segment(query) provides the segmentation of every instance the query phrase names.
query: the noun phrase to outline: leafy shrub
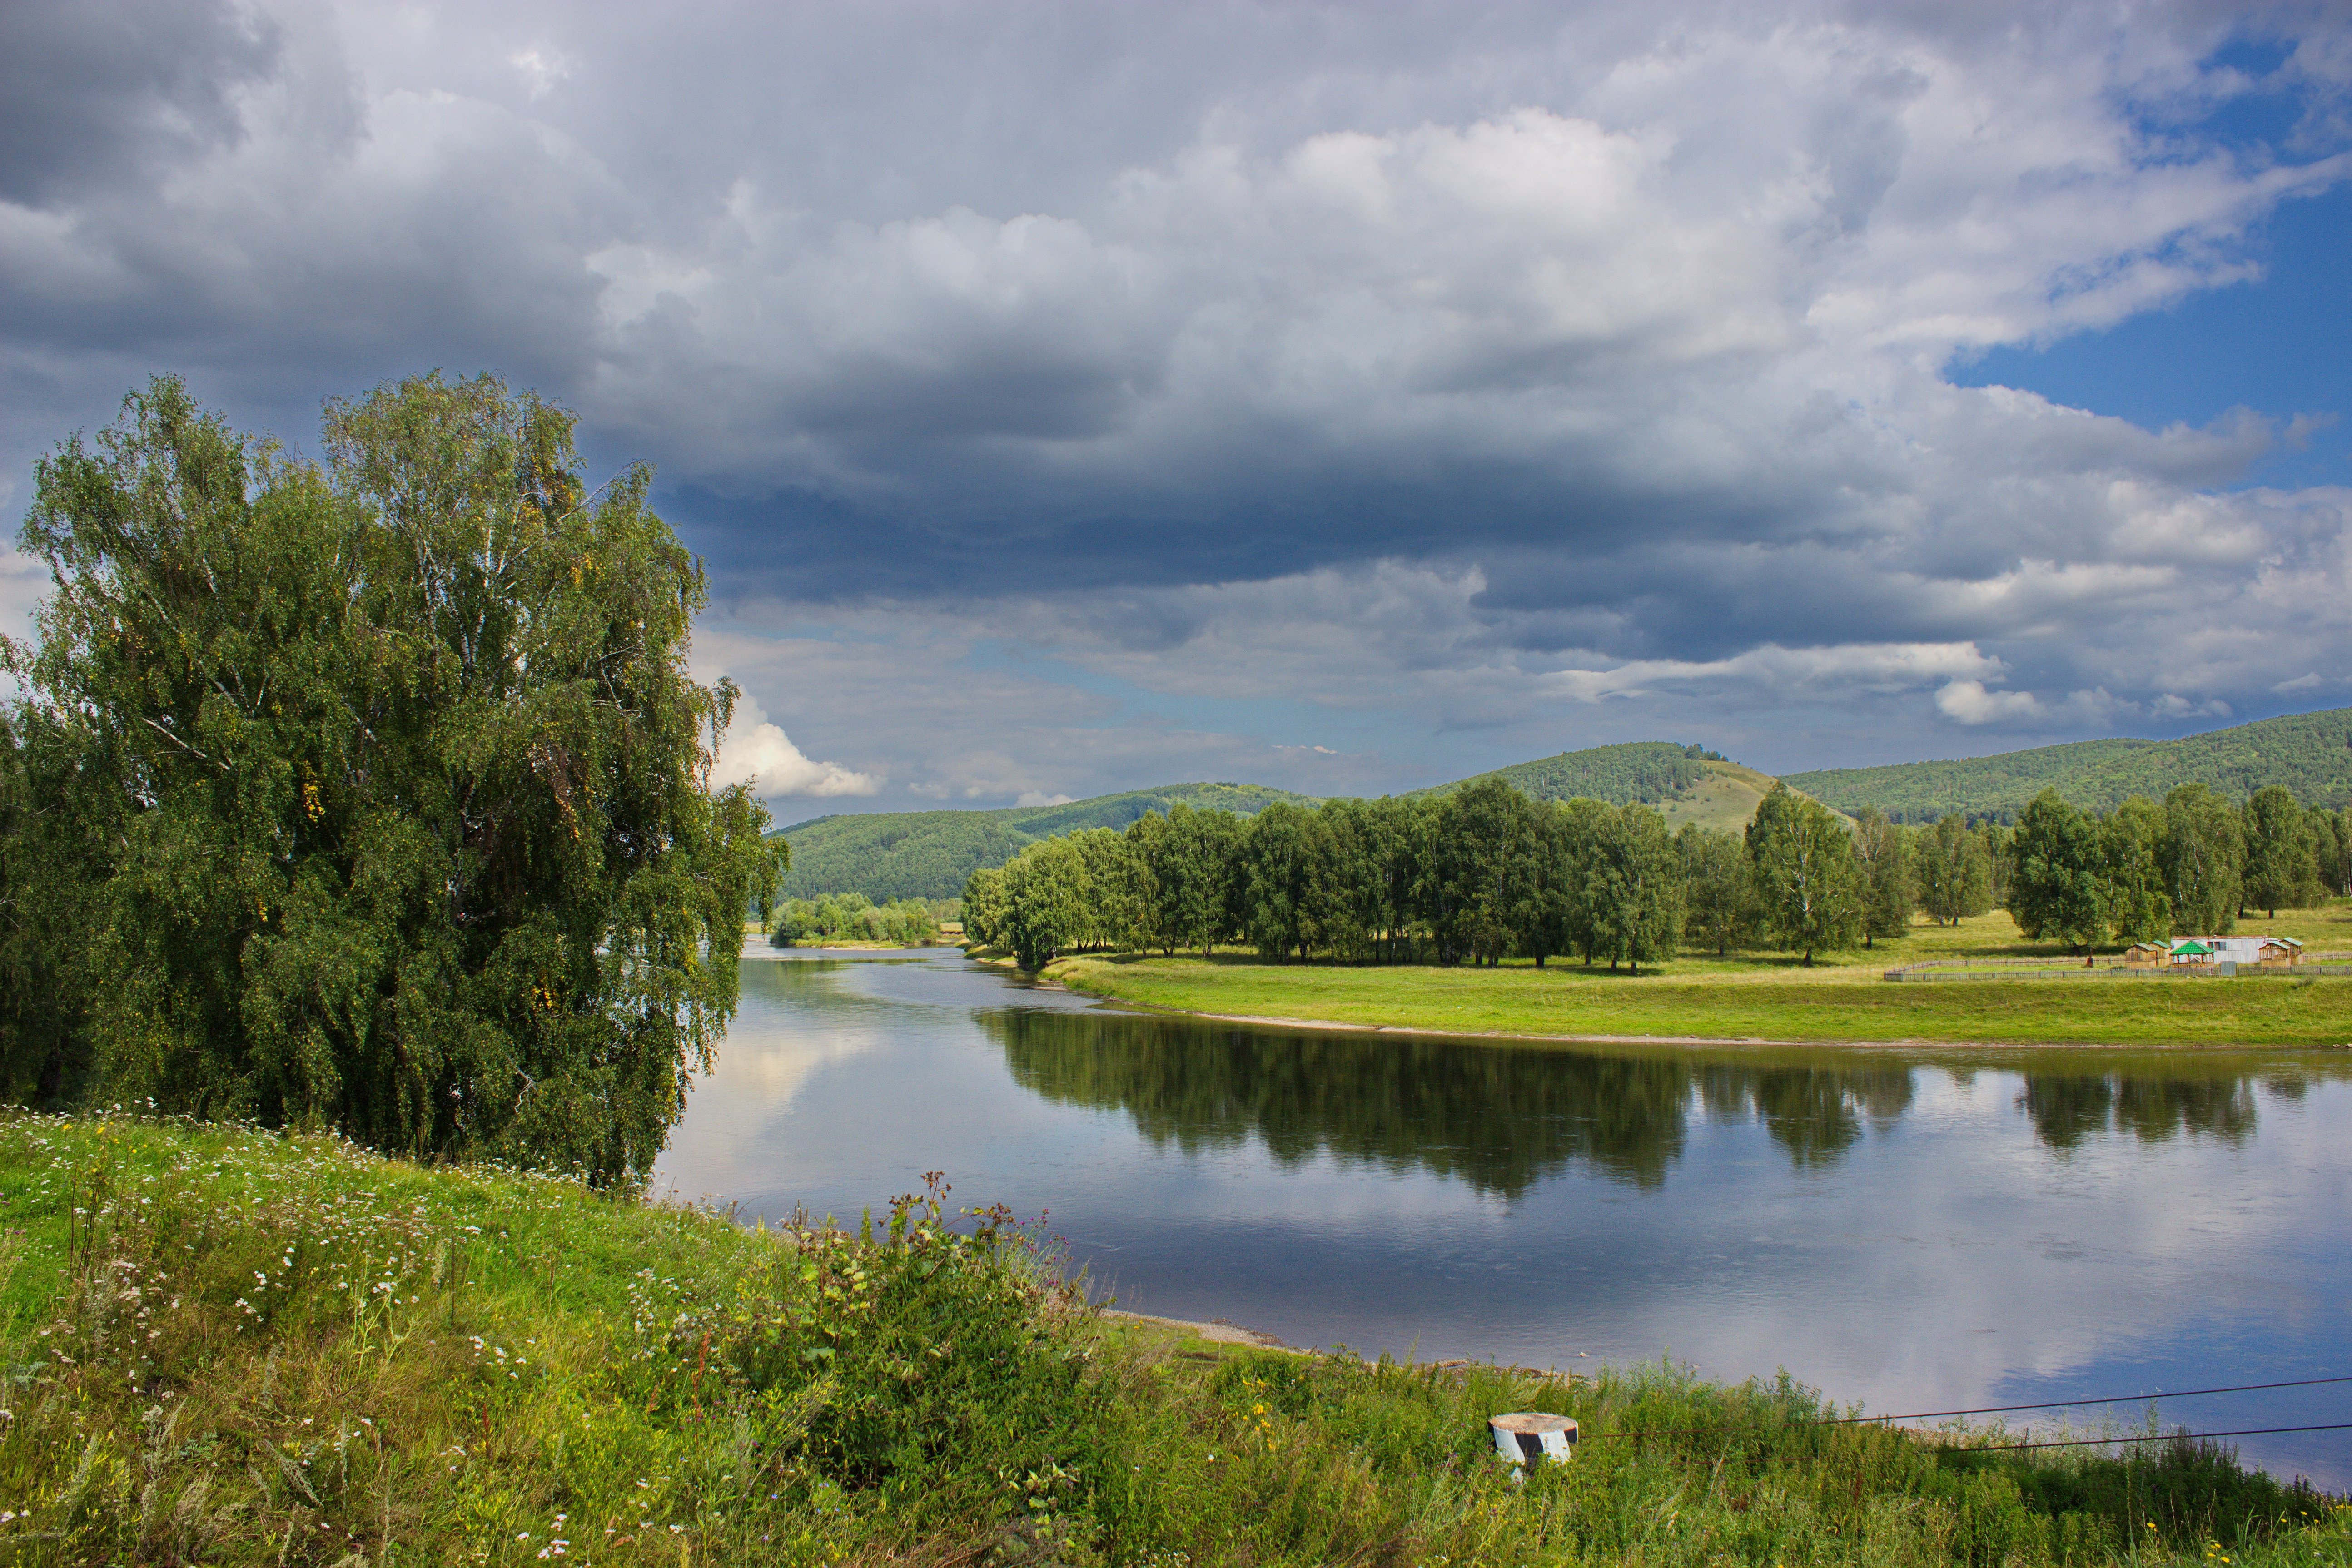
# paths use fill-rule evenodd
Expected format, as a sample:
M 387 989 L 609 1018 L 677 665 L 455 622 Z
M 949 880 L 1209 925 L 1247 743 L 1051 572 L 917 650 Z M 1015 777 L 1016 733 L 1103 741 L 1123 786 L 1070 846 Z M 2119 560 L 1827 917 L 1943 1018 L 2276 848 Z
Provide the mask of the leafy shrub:
M 829 894 L 814 900 L 793 899 L 786 902 L 776 919 L 771 945 L 780 947 L 844 942 L 924 945 L 937 939 L 940 919 L 925 900 L 906 899 L 877 906 L 861 894 Z

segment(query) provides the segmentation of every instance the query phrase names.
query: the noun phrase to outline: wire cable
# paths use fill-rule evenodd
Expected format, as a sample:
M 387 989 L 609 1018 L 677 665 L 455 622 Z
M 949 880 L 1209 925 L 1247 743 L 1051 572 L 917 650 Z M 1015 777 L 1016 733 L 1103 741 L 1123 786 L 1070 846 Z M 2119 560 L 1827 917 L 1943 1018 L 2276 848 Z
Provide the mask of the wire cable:
M 2018 1411 L 2182 1398 L 2223 1394 L 2352 1383 L 2352 1375 L 2247 1385 L 2235 1385 L 2155 1394 L 2038 1402 L 2027 1404 L 1899 1415 L 1850 1416 L 1822 1421 L 1819 1425 L 1839 1425 L 1915 1420 L 1968 1415 L 2006 1413 Z
M 1969 1445 L 1953 1451 L 1976 1452 L 2120 1444 L 2141 1444 L 2154 1442 L 2191 1442 L 2242 1436 L 2352 1430 L 2352 1421 L 2317 1425 L 2228 1430 L 2199 1433 L 2182 1432 L 2171 1434 L 2034 1441 L 2004 1444 Z
M 2244 1385 L 2229 1385 L 2199 1389 L 1944 1410 L 1931 1412 L 1832 1417 L 1791 1424 L 1792 1428 L 1883 1424 L 1985 1414 L 2002 1414 L 2031 1410 L 2069 1408 L 2108 1404 L 2147 1402 L 2227 1394 L 2352 1383 L 2352 1375 Z M 1624 1429 L 1590 1434 L 1590 1438 L 1696 1436 L 1749 1429 L 1738 1427 L 1719 1426 L 1701 1428 L 1666 1429 Z

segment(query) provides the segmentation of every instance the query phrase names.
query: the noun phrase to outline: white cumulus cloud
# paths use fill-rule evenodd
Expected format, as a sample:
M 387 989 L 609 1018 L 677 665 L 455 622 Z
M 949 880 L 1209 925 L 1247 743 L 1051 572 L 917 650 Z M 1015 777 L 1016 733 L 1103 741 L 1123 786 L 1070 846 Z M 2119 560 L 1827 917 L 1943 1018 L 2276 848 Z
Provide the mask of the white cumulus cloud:
M 1942 713 L 1964 725 L 1973 726 L 2039 716 L 2043 712 L 2042 704 L 2032 693 L 2021 691 L 1999 692 L 1989 689 L 1980 679 L 1959 679 L 1948 683 L 1937 692 L 1936 706 Z
M 813 759 L 803 754 L 753 701 L 740 698 L 734 723 L 723 737 L 712 771 L 712 786 L 719 788 L 744 783 L 763 799 L 861 797 L 876 794 L 883 782 L 877 777 L 834 762 Z

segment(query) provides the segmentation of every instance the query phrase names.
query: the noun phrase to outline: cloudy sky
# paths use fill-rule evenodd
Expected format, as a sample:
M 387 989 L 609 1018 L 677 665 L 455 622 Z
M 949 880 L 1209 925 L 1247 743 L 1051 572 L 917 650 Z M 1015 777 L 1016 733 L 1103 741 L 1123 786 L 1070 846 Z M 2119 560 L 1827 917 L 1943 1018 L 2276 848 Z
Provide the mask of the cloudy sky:
M 493 370 L 576 408 L 592 469 L 652 460 L 663 511 L 712 570 L 697 661 L 750 694 L 726 766 L 774 795 L 777 815 L 1046 799 L 1198 778 L 1376 793 L 1612 739 L 1696 739 L 1771 770 L 1993 751 L 2103 734 L 2160 735 L 2352 699 L 2352 11 L 2341 5 L 1548 4 L 691 5 L 15 3 L 0 10 L 0 510 L 21 517 L 33 457 L 164 369 L 246 426 L 313 442 L 320 399 L 434 367 Z M 0 617 L 18 627 L 42 580 L 0 555 Z

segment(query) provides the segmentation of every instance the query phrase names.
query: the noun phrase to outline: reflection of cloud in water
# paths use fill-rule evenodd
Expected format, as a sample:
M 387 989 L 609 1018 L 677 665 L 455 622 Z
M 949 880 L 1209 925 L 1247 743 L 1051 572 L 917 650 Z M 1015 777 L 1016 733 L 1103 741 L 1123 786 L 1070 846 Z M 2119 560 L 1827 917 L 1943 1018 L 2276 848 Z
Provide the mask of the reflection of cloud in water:
M 765 1040 L 730 1040 L 713 1072 L 699 1081 L 696 1092 L 718 1095 L 728 1108 L 754 1109 L 763 1114 L 785 1111 L 808 1077 L 820 1067 L 871 1051 L 882 1040 L 878 1031 L 832 1034 L 820 1039 L 786 1038 Z
M 1228 1316 L 1305 1343 L 1538 1363 L 1678 1355 L 1723 1378 L 1789 1371 L 1836 1396 L 1894 1411 L 2352 1372 L 2338 1346 L 2352 1342 L 2352 1149 L 2333 1131 L 2352 1116 L 2345 1061 L 2280 1054 L 1549 1048 L 1230 1026 L 1108 1012 L 941 962 L 919 966 L 746 965 L 745 1006 L 718 1079 L 703 1086 L 665 1172 L 683 1190 L 727 1189 L 772 1212 L 800 1201 L 849 1214 L 943 1166 L 971 1200 L 1042 1210 L 1131 1304 L 1187 1316 Z M 2352 1482 L 2352 1445 L 2269 1450 L 2250 1438 L 2249 1457 Z M 2210 1424 L 2273 1425 L 2264 1406 Z
M 780 1014 L 772 971 L 784 967 L 761 965 L 772 974 L 756 977 L 748 967 L 739 1016 L 718 1054 L 713 1071 L 698 1079 L 688 1097 L 692 1139 L 675 1138 L 656 1166 L 656 1188 L 692 1198 L 751 1192 L 766 1185 L 779 1143 L 789 1142 L 794 1102 L 819 1071 L 852 1060 L 886 1045 L 888 1036 L 871 1009 L 831 1009 L 830 1028 L 811 1030 Z
M 1684 1150 L 1695 1099 L 1713 1121 L 1758 1120 L 1799 1168 L 1832 1164 L 1860 1137 L 1865 1122 L 1889 1126 L 1911 1102 L 1912 1069 L 1864 1059 L 1851 1065 L 1695 1064 L 1691 1057 L 1525 1049 L 1328 1032 L 1207 1028 L 1181 1019 L 1006 1012 L 976 1020 L 1002 1047 L 1016 1081 L 1060 1103 L 1125 1110 L 1148 1140 L 1192 1153 L 1255 1140 L 1286 1166 L 1324 1153 L 1394 1170 L 1418 1167 L 1511 1198 L 1577 1165 L 1641 1187 L 1657 1186 Z

